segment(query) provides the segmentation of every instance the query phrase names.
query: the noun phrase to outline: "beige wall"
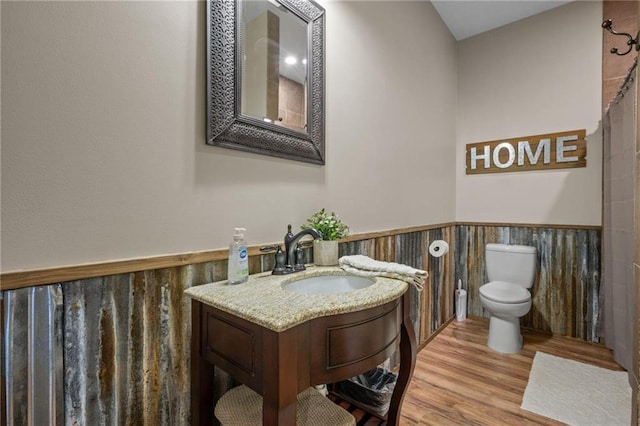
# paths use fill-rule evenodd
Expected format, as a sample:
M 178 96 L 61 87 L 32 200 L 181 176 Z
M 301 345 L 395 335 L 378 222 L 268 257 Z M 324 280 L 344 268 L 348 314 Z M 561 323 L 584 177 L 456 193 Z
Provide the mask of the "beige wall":
M 451 166 L 455 160 L 456 45 L 429 2 L 384 2 L 327 2 L 326 78 L 327 86 L 327 165 L 323 167 L 205 146 L 205 2 L 2 2 L 2 271 L 7 271 L 219 248 L 226 246 L 235 226 L 245 226 L 250 244 L 280 241 L 288 223 L 299 225 L 314 211 L 322 207 L 337 211 L 356 233 L 451 221 L 455 215 L 455 176 Z
M 601 86 L 602 2 L 576 1 L 565 6 L 462 41 L 458 44 L 458 89 L 456 218 L 460 221 L 507 222 L 588 225 L 601 225 Z M 578 129 L 587 130 L 587 168 L 564 171 L 544 171 L 501 174 L 465 175 L 465 144 L 486 141 Z

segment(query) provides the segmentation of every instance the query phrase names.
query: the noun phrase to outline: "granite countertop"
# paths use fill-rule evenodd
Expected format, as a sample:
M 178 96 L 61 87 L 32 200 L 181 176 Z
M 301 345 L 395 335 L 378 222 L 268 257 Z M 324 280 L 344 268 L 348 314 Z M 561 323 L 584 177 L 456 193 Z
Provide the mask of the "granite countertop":
M 309 266 L 306 271 L 277 277 L 268 272 L 251 275 L 246 283 L 230 285 L 227 280 L 188 288 L 185 293 L 189 296 L 203 303 L 214 307 L 277 332 L 283 331 L 315 318 L 337 314 L 353 312 L 378 306 L 396 299 L 406 292 L 408 285 L 405 281 L 374 276 L 375 283 L 366 288 L 345 293 L 308 295 L 296 293 L 282 289 L 284 285 L 304 278 L 323 275 L 350 275 L 338 267 L 325 267 Z

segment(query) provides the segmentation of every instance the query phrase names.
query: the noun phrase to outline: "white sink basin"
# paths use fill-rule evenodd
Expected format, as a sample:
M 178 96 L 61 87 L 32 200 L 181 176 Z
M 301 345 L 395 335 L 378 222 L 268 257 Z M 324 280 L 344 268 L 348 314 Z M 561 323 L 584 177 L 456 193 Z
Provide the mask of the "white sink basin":
M 333 294 L 350 292 L 368 287 L 375 283 L 374 279 L 366 277 L 347 275 L 325 275 L 305 278 L 292 282 L 283 286 L 285 290 L 301 294 Z

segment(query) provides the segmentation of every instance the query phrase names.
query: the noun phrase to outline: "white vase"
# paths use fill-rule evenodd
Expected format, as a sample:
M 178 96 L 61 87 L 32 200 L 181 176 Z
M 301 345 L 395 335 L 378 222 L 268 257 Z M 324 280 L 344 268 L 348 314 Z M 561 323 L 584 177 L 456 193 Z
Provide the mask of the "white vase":
M 338 265 L 338 258 L 339 254 L 338 245 L 338 241 L 331 241 L 315 240 L 313 247 L 313 261 L 315 265 L 322 266 L 331 266 Z

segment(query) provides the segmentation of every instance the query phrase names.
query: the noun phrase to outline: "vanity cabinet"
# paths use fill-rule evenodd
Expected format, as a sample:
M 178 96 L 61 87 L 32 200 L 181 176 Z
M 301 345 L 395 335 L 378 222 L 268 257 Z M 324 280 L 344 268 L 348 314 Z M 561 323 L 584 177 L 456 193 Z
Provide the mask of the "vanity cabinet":
M 263 399 L 263 425 L 295 425 L 297 394 L 310 386 L 339 381 L 373 369 L 400 348 L 400 368 L 387 419 L 390 425 L 398 425 L 400 407 L 415 364 L 416 348 L 414 333 L 409 316 L 409 290 L 400 296 L 381 305 L 351 312 L 316 317 L 279 332 L 194 299 L 192 305 L 192 425 L 211 425 L 214 419 L 213 382 L 215 365 L 261 395 Z

